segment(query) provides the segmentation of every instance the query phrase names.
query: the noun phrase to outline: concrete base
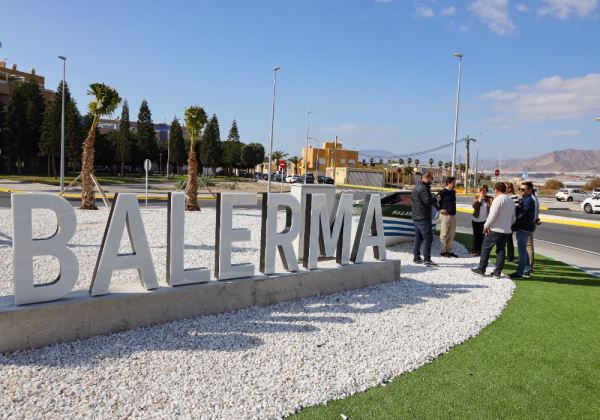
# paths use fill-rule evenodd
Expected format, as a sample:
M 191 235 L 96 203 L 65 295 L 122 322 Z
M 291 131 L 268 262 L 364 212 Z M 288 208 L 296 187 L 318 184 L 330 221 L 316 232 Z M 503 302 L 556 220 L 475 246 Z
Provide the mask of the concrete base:
M 371 285 L 400 280 L 400 261 L 384 261 L 336 267 L 334 263 L 326 262 L 317 270 L 225 281 L 216 281 L 195 285 L 172 287 L 164 287 L 148 292 L 122 290 L 98 297 L 90 297 L 87 291 L 73 292 L 60 301 L 15 307 L 12 296 L 0 297 L 0 352 L 8 352 L 92 337 L 98 335 L 203 315 L 232 311 L 256 305 L 267 305 L 282 301 L 366 287 Z

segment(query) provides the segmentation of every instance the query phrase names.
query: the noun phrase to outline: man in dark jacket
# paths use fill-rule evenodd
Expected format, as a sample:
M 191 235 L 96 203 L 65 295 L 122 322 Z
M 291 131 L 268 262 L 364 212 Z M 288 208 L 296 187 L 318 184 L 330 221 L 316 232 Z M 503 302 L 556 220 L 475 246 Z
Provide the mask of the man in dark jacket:
M 519 258 L 516 272 L 510 275 L 511 278 L 521 278 L 524 276 L 528 277 L 531 270 L 529 256 L 527 252 L 527 244 L 528 240 L 535 228 L 536 212 L 536 204 L 532 196 L 533 186 L 530 182 L 525 182 L 520 185 L 519 191 L 522 197 L 516 209 L 516 222 L 514 228 L 516 236 Z
M 415 227 L 414 252 L 414 262 L 428 266 L 434 266 L 438 265 L 431 261 L 431 248 L 433 239 L 432 224 L 432 209 L 436 206 L 436 201 L 430 192 L 430 188 L 433 178 L 433 174 L 428 170 L 423 176 L 421 181 L 418 182 L 412 191 L 412 217 Z M 421 244 L 423 243 L 423 258 L 421 258 Z

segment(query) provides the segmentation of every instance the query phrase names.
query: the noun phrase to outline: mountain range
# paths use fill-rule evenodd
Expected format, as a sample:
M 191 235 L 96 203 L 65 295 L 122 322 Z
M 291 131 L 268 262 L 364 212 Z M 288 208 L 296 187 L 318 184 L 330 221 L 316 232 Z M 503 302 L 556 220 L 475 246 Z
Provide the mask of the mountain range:
M 585 150 L 569 148 L 567 149 L 554 151 L 526 159 L 502 158 L 502 172 L 519 173 L 523 171 L 527 171 L 531 173 L 593 173 L 600 174 L 600 149 L 596 150 Z M 367 162 L 370 157 L 374 157 L 377 162 L 380 157 L 386 160 L 395 154 L 386 150 L 363 150 L 359 152 L 359 159 L 366 158 Z M 493 171 L 499 167 L 498 160 L 479 160 L 479 169 L 485 171 Z

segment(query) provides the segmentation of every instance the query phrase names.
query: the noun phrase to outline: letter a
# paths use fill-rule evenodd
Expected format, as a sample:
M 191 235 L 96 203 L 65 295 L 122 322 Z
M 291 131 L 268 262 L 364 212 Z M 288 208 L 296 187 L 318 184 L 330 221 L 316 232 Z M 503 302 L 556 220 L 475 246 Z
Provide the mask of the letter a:
M 113 271 L 137 268 L 142 285 L 148 290 L 158 288 L 158 282 L 136 195 L 131 193 L 116 194 L 109 217 L 94 271 L 90 292 L 92 296 L 107 294 Z M 120 244 L 126 226 L 133 251 L 132 254 L 122 255 L 118 254 Z

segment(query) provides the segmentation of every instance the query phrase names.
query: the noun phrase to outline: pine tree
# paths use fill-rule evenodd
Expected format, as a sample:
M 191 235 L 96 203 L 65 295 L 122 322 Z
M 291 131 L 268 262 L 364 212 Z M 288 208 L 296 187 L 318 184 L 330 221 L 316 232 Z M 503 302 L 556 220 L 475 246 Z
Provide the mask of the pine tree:
M 55 99 L 47 106 L 44 115 L 39 145 L 39 155 L 48 157 L 48 175 L 50 175 L 50 168 L 52 171 L 52 175 L 55 179 L 57 177 L 56 164 L 56 156 L 60 154 L 61 125 L 60 121 L 61 117 L 61 110 L 59 104 L 56 100 L 56 94 Z
M 21 162 L 34 159 L 38 153 L 38 146 L 44 115 L 45 107 L 45 103 L 38 84 L 34 82 L 26 82 L 18 85 L 12 93 L 7 107 L 6 116 L 6 124 L 5 139 L 6 151 L 3 150 L 3 154 L 6 152 L 10 159 L 16 162 Z M 17 173 L 20 174 L 22 169 L 21 165 L 17 165 Z
M 115 146 L 115 159 L 118 164 L 120 164 L 120 176 L 124 178 L 124 173 L 125 163 L 129 161 L 131 157 L 131 147 L 132 137 L 130 129 L 130 122 L 128 102 L 125 100 L 123 104 L 119 128 Z
M 65 102 L 65 157 L 74 171 L 76 168 L 76 164 L 80 159 L 82 152 L 82 147 L 85 135 L 82 129 L 82 117 L 78 109 L 75 101 L 69 96 L 69 100 Z M 66 85 L 65 93 L 68 93 L 68 85 Z
M 203 135 L 200 145 L 201 160 L 204 166 L 212 167 L 212 174 L 216 176 L 216 169 L 221 161 L 221 154 L 222 150 L 221 148 L 220 133 L 217 116 L 213 114 L 208 123 Z
M 47 105 L 44 115 L 39 144 L 39 156 L 48 156 L 53 175 L 56 179 L 57 174 L 56 159 L 60 157 L 61 126 L 62 110 L 62 99 L 63 85 L 61 81 L 54 95 L 54 100 Z M 77 149 L 77 155 L 81 155 L 81 148 L 80 115 L 72 98 L 67 84 L 65 84 L 65 158 L 69 155 L 68 151 L 75 143 L 79 146 Z
M 233 175 L 233 170 L 241 167 L 241 157 L 242 149 L 244 145 L 240 142 L 240 138 L 237 125 L 236 120 L 233 120 L 229 133 L 227 141 L 222 143 L 222 156 L 221 163 L 225 169 L 226 167 L 229 175 Z
M 183 135 L 183 131 L 181 126 L 178 120 L 175 117 L 170 127 L 169 136 L 169 145 L 170 149 L 169 154 L 169 162 L 176 166 L 176 171 L 179 176 L 180 173 L 180 168 L 182 164 L 184 164 L 187 156 L 186 147 Z
M 229 132 L 227 140 L 230 141 L 235 141 L 239 142 L 240 138 L 239 134 L 236 120 L 234 119 L 232 123 L 232 125 Z
M 155 162 L 158 158 L 158 144 L 157 146 L 155 131 L 150 110 L 147 101 L 143 100 L 139 111 L 137 125 L 137 141 L 140 154 L 139 158 L 141 159 L 139 163 L 142 164 L 145 159 L 149 159 Z

